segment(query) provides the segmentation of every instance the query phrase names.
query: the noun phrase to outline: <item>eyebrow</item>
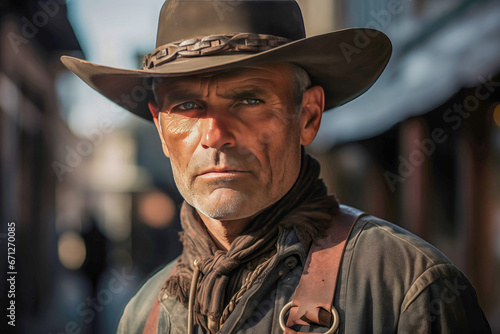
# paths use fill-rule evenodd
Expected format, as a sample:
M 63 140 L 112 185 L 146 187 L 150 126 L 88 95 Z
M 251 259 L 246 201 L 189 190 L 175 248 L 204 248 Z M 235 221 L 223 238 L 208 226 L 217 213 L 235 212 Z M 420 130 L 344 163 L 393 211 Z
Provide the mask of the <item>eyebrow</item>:
M 257 97 L 268 98 L 272 95 L 269 91 L 257 86 L 246 86 L 239 88 L 231 88 L 221 93 L 217 94 L 217 96 L 227 99 L 232 100 L 236 100 L 249 97 L 252 98 Z
M 258 98 L 269 99 L 272 95 L 269 91 L 260 87 L 253 85 L 247 85 L 243 87 L 234 88 L 230 88 L 222 92 L 217 94 L 217 96 L 225 99 L 232 100 L 236 100 L 244 98 Z M 179 103 L 187 101 L 196 100 L 202 98 L 202 94 L 198 92 L 194 91 L 188 91 L 183 88 L 179 87 L 174 87 L 166 93 L 161 104 L 165 107 L 171 106 Z

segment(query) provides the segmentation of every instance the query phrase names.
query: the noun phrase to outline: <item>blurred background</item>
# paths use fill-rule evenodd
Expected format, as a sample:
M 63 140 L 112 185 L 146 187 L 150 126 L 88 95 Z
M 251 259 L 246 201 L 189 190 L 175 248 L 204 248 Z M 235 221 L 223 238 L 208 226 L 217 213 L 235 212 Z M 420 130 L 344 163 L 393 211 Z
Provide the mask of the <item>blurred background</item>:
M 8 307 L 7 262 L 8 223 L 15 221 L 16 327 L 9 326 L 2 312 L 1 333 L 114 333 L 124 306 L 145 279 L 180 253 L 178 208 L 182 200 L 173 183 L 169 162 L 163 154 L 154 126 L 127 113 L 92 90 L 61 65 L 60 55 L 71 55 L 104 65 L 133 69 L 141 67 L 142 56 L 154 49 L 158 16 L 163 0 L 136 1 L 128 0 L 0 0 L 0 222 L 0 290 L 2 310 Z M 495 334 L 500 332 L 500 138 L 500 0 L 299 0 L 309 36 L 347 27 L 371 27 L 384 31 L 393 41 L 394 54 L 385 72 L 369 92 L 350 103 L 326 113 L 319 135 L 308 151 L 321 160 L 323 178 L 341 201 L 401 225 L 437 246 L 470 278 Z M 348 54 L 354 57 L 371 37 L 364 35 Z M 231 9 L 222 6 L 220 15 L 231 15 Z

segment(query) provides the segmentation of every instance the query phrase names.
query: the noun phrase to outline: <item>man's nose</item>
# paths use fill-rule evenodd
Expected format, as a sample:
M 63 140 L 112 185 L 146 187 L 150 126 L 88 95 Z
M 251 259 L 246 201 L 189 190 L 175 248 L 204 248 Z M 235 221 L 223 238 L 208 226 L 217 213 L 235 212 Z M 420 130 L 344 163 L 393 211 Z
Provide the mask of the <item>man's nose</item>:
M 209 148 L 220 149 L 224 147 L 231 147 L 235 145 L 234 129 L 231 127 L 231 123 L 229 119 L 223 115 L 210 115 L 203 119 L 201 144 L 203 148 Z

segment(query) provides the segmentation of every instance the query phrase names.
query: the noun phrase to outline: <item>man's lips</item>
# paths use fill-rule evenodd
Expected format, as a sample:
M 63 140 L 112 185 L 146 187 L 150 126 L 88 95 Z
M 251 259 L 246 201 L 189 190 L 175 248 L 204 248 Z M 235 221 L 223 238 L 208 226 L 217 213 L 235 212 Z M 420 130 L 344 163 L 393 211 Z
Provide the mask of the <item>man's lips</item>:
M 232 177 L 249 173 L 248 171 L 243 170 L 235 168 L 211 168 L 213 169 L 209 169 L 202 172 L 197 175 L 199 177 Z

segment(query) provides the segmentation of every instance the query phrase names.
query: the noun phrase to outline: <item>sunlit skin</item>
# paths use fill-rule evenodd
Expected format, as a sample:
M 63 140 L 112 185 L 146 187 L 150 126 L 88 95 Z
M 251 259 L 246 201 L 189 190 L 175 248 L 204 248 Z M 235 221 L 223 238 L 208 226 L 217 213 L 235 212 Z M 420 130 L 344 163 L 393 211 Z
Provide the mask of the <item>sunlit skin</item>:
M 165 155 L 170 158 L 175 182 L 184 199 L 197 210 L 210 235 L 220 249 L 229 249 L 232 241 L 246 228 L 251 219 L 284 196 L 294 184 L 300 171 L 301 145 L 308 145 L 313 141 L 319 128 L 324 107 L 324 93 L 321 87 L 315 86 L 305 91 L 300 111 L 293 103 L 293 83 L 288 64 L 274 64 L 240 69 L 200 76 L 184 77 L 166 80 L 158 87 L 158 106 L 152 101 L 149 106 L 159 133 Z

